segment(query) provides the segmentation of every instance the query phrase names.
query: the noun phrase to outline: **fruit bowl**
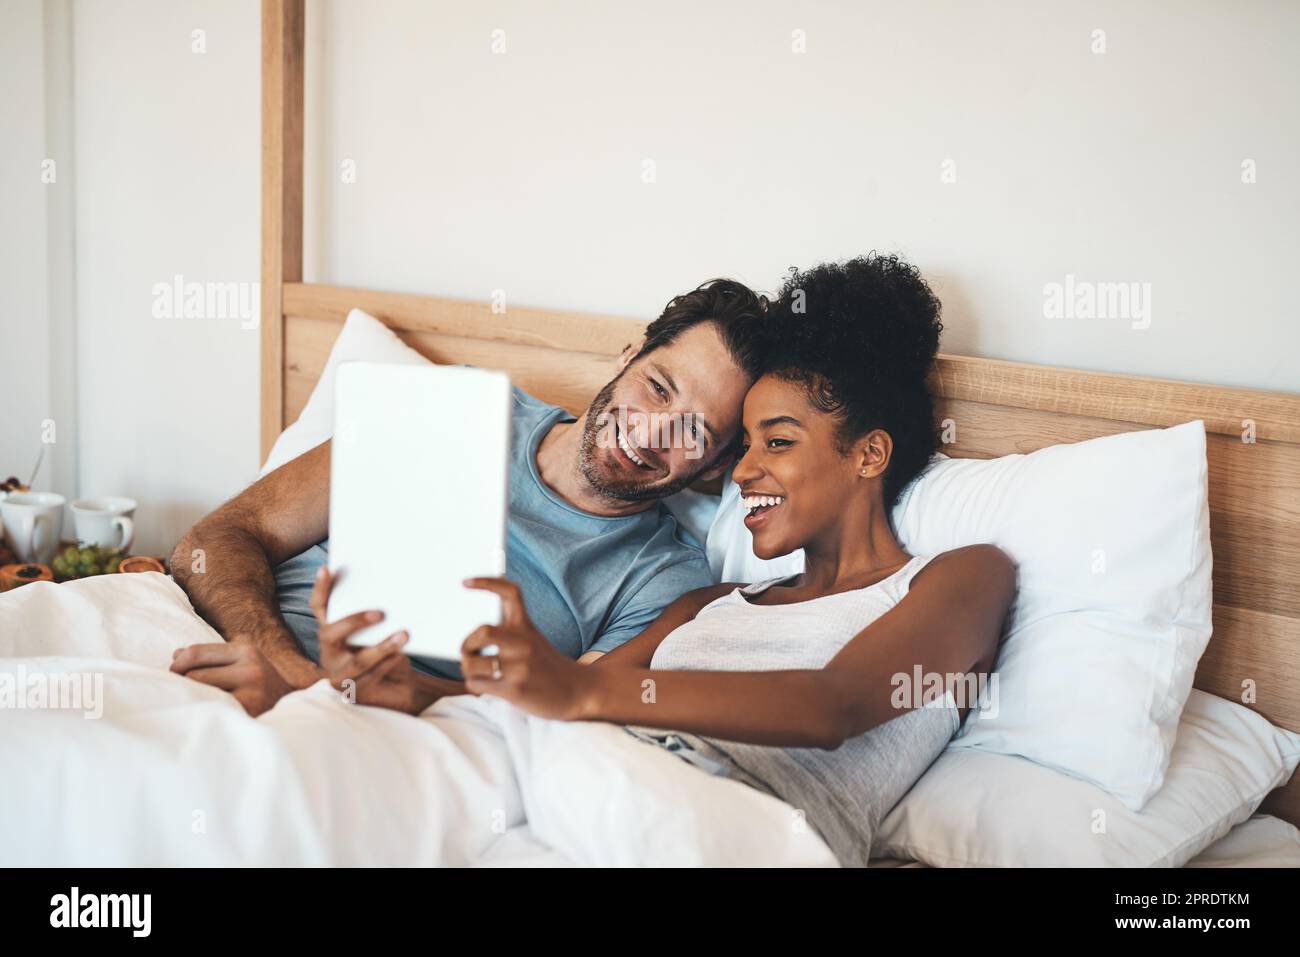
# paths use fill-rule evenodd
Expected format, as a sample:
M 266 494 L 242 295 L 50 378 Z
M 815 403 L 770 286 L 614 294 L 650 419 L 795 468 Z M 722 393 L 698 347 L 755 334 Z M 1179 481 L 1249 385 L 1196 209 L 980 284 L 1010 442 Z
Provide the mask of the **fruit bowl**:
M 106 574 L 116 573 L 124 557 L 120 549 L 108 549 L 98 545 L 83 543 L 69 545 L 56 555 L 51 564 L 55 579 L 60 582 Z
M 36 581 L 53 581 L 54 577 L 52 570 L 47 566 L 30 563 L 12 563 L 0 567 L 0 592 L 5 592 Z
M 129 573 L 152 572 L 166 573 L 166 569 L 162 561 L 150 556 L 133 556 L 121 560 L 118 571 L 122 573 Z
M 22 483 L 16 476 L 11 476 L 0 483 L 0 501 L 12 493 L 25 492 L 30 492 L 30 486 Z

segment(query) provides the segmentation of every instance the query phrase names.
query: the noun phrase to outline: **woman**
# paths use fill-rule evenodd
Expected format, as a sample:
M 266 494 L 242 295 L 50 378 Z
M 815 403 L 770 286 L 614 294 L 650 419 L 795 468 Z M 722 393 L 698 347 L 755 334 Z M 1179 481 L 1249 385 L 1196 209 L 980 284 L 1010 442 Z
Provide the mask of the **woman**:
M 865 864 L 876 824 L 946 746 L 970 707 L 922 707 L 922 688 L 906 688 L 917 668 L 926 675 L 981 675 L 991 669 L 1015 585 L 1015 568 L 999 548 L 980 544 L 929 557 L 908 555 L 891 530 L 890 512 L 903 488 L 921 472 L 938 445 L 926 383 L 941 333 L 938 302 L 915 268 L 895 258 L 874 255 L 790 275 L 766 322 L 767 371 L 748 393 L 744 407 L 743 453 L 731 475 L 741 489 L 756 555 L 768 559 L 803 548 L 806 570 L 792 577 L 745 586 L 729 583 L 684 594 L 642 634 L 587 666 L 563 657 L 532 625 L 515 584 L 503 579 L 473 579 L 466 584 L 501 596 L 503 624 L 476 629 L 463 644 L 462 667 L 470 693 L 497 695 L 543 718 L 613 722 L 707 770 L 773 793 L 804 813 L 843 864 Z M 322 627 L 322 665 L 336 687 L 350 679 L 357 701 L 420 713 L 437 695 L 420 689 L 397 635 L 368 650 L 348 647 L 345 638 L 365 621 Z M 323 569 L 315 602 L 321 618 L 331 582 Z

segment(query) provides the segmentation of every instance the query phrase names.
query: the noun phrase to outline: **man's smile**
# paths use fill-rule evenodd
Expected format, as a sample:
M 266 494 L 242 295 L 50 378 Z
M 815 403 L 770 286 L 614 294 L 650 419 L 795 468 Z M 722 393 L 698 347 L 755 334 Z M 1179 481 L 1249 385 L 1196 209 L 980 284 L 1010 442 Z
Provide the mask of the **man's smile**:
M 646 461 L 647 454 L 643 450 L 639 453 L 631 444 L 621 428 L 615 422 L 614 426 L 618 450 L 622 454 L 616 454 L 615 457 L 623 466 L 651 472 L 658 471 Z

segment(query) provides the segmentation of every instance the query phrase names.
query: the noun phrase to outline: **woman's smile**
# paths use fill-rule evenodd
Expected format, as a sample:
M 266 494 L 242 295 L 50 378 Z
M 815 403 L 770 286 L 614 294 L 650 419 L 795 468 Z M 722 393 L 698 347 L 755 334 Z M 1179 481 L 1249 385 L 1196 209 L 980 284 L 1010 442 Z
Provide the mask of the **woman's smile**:
M 786 497 L 780 495 L 759 493 L 744 493 L 742 497 L 742 504 L 748 510 L 743 522 L 751 531 L 771 521 L 773 513 L 783 506 Z

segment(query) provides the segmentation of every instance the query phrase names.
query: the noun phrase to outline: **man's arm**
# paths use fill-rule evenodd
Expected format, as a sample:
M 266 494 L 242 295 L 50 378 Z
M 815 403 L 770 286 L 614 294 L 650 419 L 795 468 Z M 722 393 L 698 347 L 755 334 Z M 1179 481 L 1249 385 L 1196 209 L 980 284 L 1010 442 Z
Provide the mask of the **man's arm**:
M 293 687 L 306 687 L 325 675 L 318 667 L 301 653 L 276 604 L 273 567 L 322 540 L 328 532 L 330 444 L 329 440 L 262 478 L 192 527 L 177 545 L 171 560 L 172 574 L 188 595 L 194 607 L 230 644 L 248 643 L 261 652 Z

